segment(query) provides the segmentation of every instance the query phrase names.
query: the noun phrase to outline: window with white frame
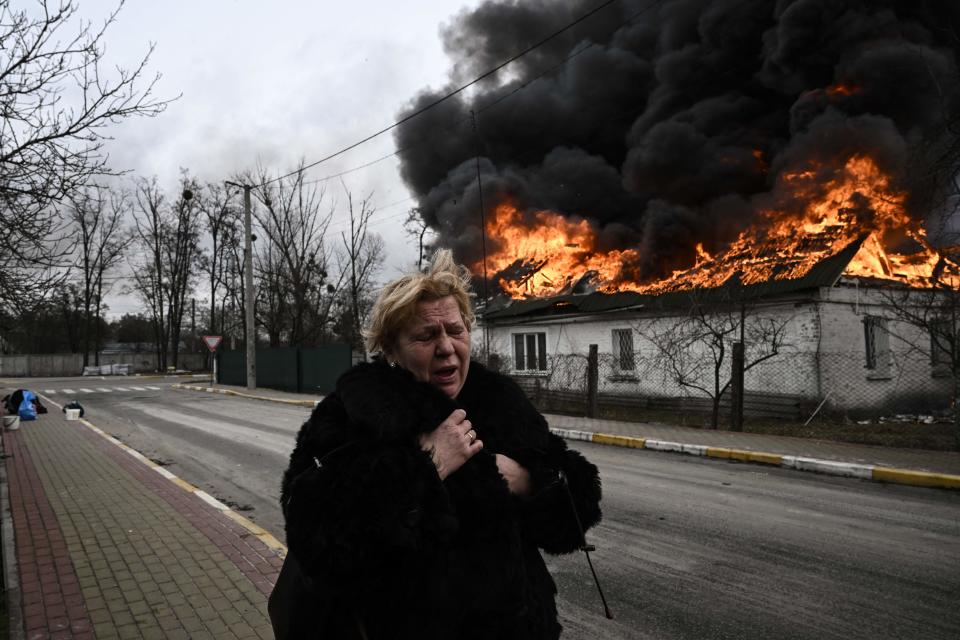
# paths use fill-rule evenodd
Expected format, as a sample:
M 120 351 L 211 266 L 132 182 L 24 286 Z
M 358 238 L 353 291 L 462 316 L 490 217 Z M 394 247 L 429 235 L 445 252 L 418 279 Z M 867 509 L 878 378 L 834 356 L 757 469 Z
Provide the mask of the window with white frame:
M 631 329 L 614 329 L 612 332 L 612 351 L 614 358 L 614 366 L 616 371 L 623 374 L 632 374 L 636 368 L 634 348 L 633 333 Z
M 513 334 L 514 346 L 514 369 L 518 371 L 547 371 L 546 344 L 546 332 L 536 332 L 534 333 L 523 333 Z
M 863 320 L 864 327 L 866 368 L 870 377 L 883 377 L 889 375 L 890 355 L 889 336 L 886 319 L 874 316 L 866 316 Z

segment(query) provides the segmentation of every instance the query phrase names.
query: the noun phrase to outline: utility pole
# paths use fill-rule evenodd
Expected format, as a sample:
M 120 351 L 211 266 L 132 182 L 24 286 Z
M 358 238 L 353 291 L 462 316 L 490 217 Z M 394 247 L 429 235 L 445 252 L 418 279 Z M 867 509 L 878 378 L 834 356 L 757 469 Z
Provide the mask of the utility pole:
M 481 244 L 483 260 L 483 283 L 484 305 L 484 316 L 489 311 L 488 307 L 489 303 L 486 245 L 485 236 L 486 236 L 485 215 L 483 200 L 482 183 L 480 166 L 481 140 L 475 111 L 471 110 L 472 123 L 475 135 L 476 149 L 476 166 L 478 189 L 480 217 Z M 487 321 L 484 317 L 484 364 L 490 367 L 489 338 L 489 330 Z
M 244 185 L 244 214 L 245 236 L 245 265 L 244 263 L 246 307 L 245 311 L 247 332 L 246 339 L 247 389 L 252 390 L 256 388 L 256 341 L 254 305 L 255 303 L 252 262 L 251 199 L 251 189 L 250 185 Z
M 244 192 L 244 245 L 245 249 L 244 264 L 245 313 L 246 323 L 246 349 L 247 389 L 252 390 L 256 388 L 256 351 L 254 302 L 255 303 L 254 293 L 252 259 L 251 186 L 229 182 L 225 184 L 242 188 Z
M 733 343 L 732 358 L 731 389 L 731 431 L 739 432 L 743 430 L 744 408 L 744 398 L 745 392 L 744 385 L 745 363 L 745 327 L 746 311 L 743 291 L 741 289 L 740 311 L 739 342 Z

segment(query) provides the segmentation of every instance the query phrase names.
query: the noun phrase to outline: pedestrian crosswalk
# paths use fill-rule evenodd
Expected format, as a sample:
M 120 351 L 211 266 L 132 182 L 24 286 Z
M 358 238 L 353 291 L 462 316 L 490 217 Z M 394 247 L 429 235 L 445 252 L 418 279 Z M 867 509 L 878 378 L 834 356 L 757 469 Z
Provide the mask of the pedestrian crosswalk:
M 161 387 L 146 385 L 144 386 L 136 386 L 124 387 L 118 386 L 112 387 L 80 388 L 74 389 L 70 388 L 54 389 L 47 389 L 43 390 L 43 394 L 54 395 L 62 394 L 65 395 L 76 395 L 81 393 L 85 394 L 100 393 L 111 393 L 115 391 L 126 392 L 131 391 L 160 391 Z

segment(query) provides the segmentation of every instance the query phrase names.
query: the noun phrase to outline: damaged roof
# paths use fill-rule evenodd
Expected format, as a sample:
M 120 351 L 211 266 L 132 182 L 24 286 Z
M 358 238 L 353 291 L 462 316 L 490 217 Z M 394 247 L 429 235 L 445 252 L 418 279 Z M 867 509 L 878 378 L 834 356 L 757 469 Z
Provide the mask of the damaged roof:
M 583 315 L 596 314 L 639 307 L 667 308 L 688 305 L 691 295 L 696 295 L 699 302 L 708 304 L 728 302 L 745 298 L 755 299 L 835 286 L 849 263 L 860 249 L 864 237 L 852 243 L 837 253 L 816 263 L 803 277 L 789 280 L 773 280 L 745 287 L 740 285 L 735 276 L 722 286 L 710 289 L 684 290 L 654 295 L 628 291 L 614 293 L 564 294 L 549 297 L 524 299 L 508 299 L 501 305 L 494 301 L 488 309 L 479 314 L 486 320 L 494 321 L 504 319 L 539 316 Z

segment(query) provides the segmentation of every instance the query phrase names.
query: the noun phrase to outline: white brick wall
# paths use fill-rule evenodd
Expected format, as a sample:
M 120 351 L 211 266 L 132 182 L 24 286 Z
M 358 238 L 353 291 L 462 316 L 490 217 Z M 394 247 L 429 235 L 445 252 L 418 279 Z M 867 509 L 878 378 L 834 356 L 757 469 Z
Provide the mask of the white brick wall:
M 746 391 L 793 395 L 817 402 L 829 393 L 829 404 L 833 409 L 887 413 L 924 411 L 947 406 L 952 382 L 948 378 L 934 377 L 929 355 L 908 345 L 930 342 L 920 329 L 895 320 L 875 289 L 826 288 L 805 297 L 792 297 L 758 307 L 752 314 L 786 324 L 785 338 L 779 354 L 745 372 Z M 588 345 L 597 343 L 600 356 L 600 393 L 706 397 L 701 391 L 679 386 L 667 370 L 652 365 L 655 349 L 637 329 L 649 334 L 676 323 L 682 309 L 667 315 L 638 311 L 492 325 L 489 330 L 491 352 L 499 354 L 507 370 L 513 372 L 513 333 L 545 332 L 547 345 L 548 372 L 535 374 L 546 388 L 585 390 Z M 867 370 L 863 318 L 868 315 L 892 317 L 887 324 L 890 336 L 885 376 Z M 632 379 L 613 374 L 613 329 L 634 329 L 634 349 L 637 361 L 636 376 Z M 721 385 L 729 379 L 730 351 L 722 364 Z M 713 389 L 712 373 L 701 381 Z

